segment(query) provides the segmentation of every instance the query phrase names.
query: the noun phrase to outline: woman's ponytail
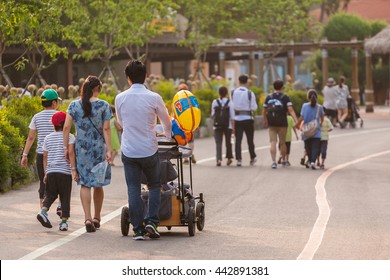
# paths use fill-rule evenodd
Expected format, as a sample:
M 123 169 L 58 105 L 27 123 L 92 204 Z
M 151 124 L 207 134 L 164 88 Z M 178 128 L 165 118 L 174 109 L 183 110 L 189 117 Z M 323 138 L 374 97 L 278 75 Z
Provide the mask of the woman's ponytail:
M 100 86 L 101 88 L 101 83 L 99 79 L 95 76 L 88 76 L 84 83 L 83 84 L 81 90 L 81 99 L 84 112 L 84 117 L 91 117 L 92 115 L 92 105 L 90 101 L 90 99 L 93 95 L 93 90 L 96 86 Z
M 307 93 L 307 97 L 310 103 L 311 108 L 312 107 L 316 107 L 314 106 L 316 105 L 318 96 L 316 90 L 312 89 L 310 89 Z

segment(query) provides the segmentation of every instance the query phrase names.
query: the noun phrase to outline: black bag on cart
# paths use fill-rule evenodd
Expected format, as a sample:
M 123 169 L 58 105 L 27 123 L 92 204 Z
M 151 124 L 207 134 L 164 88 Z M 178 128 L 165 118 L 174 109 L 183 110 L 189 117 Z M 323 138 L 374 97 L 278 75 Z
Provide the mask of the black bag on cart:
M 174 166 L 171 161 L 167 160 L 160 160 L 161 172 L 161 183 L 164 184 L 165 184 L 174 180 L 178 177 L 178 174 Z M 147 179 L 143 172 L 141 178 L 141 183 L 143 184 L 147 184 Z
M 159 218 L 160 220 L 164 220 L 169 219 L 172 215 L 172 197 L 174 194 L 174 190 L 170 190 L 172 191 L 166 191 L 161 193 L 160 207 L 159 212 Z M 141 196 L 142 199 L 144 203 L 144 213 L 145 215 L 147 211 L 148 203 L 149 191 L 142 191 Z

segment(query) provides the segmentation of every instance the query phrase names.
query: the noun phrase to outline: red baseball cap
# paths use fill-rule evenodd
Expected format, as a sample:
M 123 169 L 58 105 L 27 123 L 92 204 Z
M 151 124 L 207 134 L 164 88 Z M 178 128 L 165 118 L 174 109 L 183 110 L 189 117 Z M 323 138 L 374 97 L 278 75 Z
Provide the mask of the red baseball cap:
M 66 113 L 61 111 L 59 111 L 57 112 L 53 115 L 51 120 L 54 126 L 62 126 L 64 121 L 65 121 L 66 115 Z

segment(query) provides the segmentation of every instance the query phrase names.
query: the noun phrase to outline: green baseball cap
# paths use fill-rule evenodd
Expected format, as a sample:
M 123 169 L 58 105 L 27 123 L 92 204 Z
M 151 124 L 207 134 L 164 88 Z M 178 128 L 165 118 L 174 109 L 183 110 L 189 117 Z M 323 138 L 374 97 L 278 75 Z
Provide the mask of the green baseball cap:
M 53 89 L 47 89 L 45 90 L 44 90 L 41 96 L 41 100 L 44 101 L 48 101 L 57 100 L 62 100 L 58 95 L 58 93 Z

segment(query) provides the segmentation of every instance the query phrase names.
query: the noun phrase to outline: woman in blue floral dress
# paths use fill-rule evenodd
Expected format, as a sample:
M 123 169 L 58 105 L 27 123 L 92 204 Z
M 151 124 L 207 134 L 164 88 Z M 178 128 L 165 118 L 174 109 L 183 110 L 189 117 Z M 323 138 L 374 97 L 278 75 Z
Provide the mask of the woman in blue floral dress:
M 68 135 L 73 121 L 76 129 L 75 153 L 76 151 L 76 167 L 79 177 L 78 185 L 81 185 L 80 196 L 85 216 L 85 224 L 87 232 L 95 232 L 96 228 L 100 228 L 101 211 L 103 203 L 104 195 L 103 186 L 110 184 L 111 176 L 111 170 L 109 165 L 108 165 L 104 183 L 99 183 L 97 177 L 90 170 L 97 164 L 104 161 L 111 162 L 111 141 L 110 120 L 112 116 L 111 108 L 107 102 L 97 98 L 102 86 L 100 80 L 94 76 L 89 76 L 82 85 L 81 94 L 81 99 L 73 101 L 68 108 L 64 128 L 64 146 L 67 147 L 67 143 Z M 93 189 L 94 211 L 93 219 L 91 212 L 91 189 Z M 68 151 L 65 151 L 66 156 Z

